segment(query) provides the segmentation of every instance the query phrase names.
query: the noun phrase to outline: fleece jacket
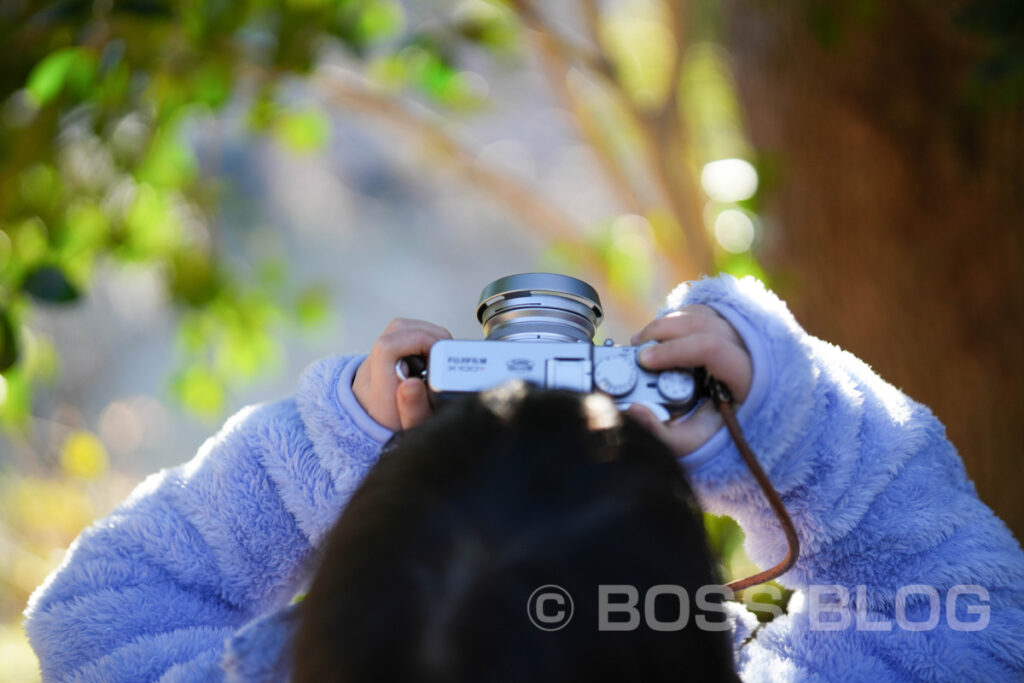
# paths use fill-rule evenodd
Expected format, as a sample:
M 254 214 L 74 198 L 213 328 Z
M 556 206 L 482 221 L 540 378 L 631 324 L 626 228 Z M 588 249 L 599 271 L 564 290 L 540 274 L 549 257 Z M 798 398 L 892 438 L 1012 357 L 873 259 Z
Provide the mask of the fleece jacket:
M 689 304 L 707 304 L 732 323 L 750 352 L 753 365 L 752 389 L 736 414 L 750 443 L 794 520 L 801 542 L 800 560 L 779 581 L 795 591 L 786 614 L 760 627 L 749 613 L 733 613 L 736 667 L 744 681 L 1024 681 L 1024 553 L 1006 526 L 980 501 L 958 455 L 933 413 L 881 379 L 859 359 L 802 331 L 784 304 L 756 280 L 721 276 L 684 284 L 671 293 L 661 315 Z M 299 614 L 292 598 L 315 569 L 318 548 L 392 433 L 367 416 L 350 389 L 362 355 L 319 360 L 303 374 L 295 397 L 241 410 L 189 462 L 148 477 L 122 505 L 79 535 L 61 565 L 31 597 L 24 625 L 47 681 L 286 681 Z M 762 567 L 776 563 L 786 551 L 784 535 L 725 429 L 681 462 L 704 509 L 735 518 L 744 530 L 748 555 Z

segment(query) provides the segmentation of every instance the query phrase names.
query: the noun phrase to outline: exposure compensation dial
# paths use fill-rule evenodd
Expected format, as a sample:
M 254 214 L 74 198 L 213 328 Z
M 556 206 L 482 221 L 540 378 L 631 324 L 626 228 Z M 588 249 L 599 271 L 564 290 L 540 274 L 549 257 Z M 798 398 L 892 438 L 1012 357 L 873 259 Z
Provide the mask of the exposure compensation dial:
M 623 355 L 614 355 L 601 360 L 594 369 L 594 382 L 600 390 L 613 397 L 620 397 L 630 393 L 634 388 L 638 380 L 639 373 L 634 360 L 631 356 Z

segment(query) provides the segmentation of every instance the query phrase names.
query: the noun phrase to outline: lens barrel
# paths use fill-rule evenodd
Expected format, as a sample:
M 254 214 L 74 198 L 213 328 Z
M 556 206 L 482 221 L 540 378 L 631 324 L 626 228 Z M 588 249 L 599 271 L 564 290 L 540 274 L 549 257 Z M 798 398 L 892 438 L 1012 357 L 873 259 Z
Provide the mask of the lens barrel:
M 603 309 L 596 290 L 581 280 L 564 275 L 548 273 L 525 273 L 502 277 L 483 288 L 477 310 L 477 316 L 487 340 L 546 342 L 564 342 L 569 341 L 592 342 L 597 328 L 603 319 Z

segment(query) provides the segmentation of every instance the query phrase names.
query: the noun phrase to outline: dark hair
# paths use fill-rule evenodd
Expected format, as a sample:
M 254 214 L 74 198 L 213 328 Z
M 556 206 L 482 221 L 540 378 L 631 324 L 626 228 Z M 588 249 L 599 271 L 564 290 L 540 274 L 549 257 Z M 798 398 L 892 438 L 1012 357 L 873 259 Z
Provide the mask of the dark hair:
M 699 586 L 718 583 L 698 508 L 677 463 L 665 445 L 632 420 L 620 418 L 609 402 L 572 394 L 509 388 L 461 401 L 404 435 L 386 451 L 353 497 L 328 539 L 319 571 L 304 602 L 295 652 L 295 681 L 404 681 L 473 682 L 605 680 L 739 680 L 733 671 L 730 633 L 697 629 L 694 599 Z M 644 594 L 649 587 L 663 584 L 682 586 L 689 597 L 690 616 L 685 628 L 669 632 L 651 630 L 644 622 Z M 598 585 L 627 584 L 639 589 L 641 626 L 628 632 L 598 629 Z M 559 631 L 543 631 L 532 624 L 527 603 L 538 586 L 559 585 L 573 597 L 573 618 Z M 665 596 L 654 603 L 658 620 L 668 622 L 680 616 L 679 599 Z M 706 618 L 723 623 L 724 615 L 713 611 Z

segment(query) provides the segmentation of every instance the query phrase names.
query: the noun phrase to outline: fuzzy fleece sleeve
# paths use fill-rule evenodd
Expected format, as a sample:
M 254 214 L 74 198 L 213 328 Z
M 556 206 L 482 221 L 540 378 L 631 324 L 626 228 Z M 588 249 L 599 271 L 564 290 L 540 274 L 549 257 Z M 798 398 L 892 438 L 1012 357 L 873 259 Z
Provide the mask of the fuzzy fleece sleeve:
M 289 601 L 307 574 L 318 546 L 353 491 L 375 461 L 390 432 L 371 420 L 351 395 L 351 379 L 362 357 L 337 357 L 317 362 L 304 373 L 296 398 L 244 409 L 229 420 L 218 434 L 207 441 L 192 461 L 149 477 L 108 516 L 84 531 L 71 547 L 63 563 L 33 595 L 26 611 L 26 631 L 38 656 L 44 680 L 115 681 L 172 681 L 221 680 L 223 653 L 231 639 L 252 640 L 246 625 Z
M 802 548 L 799 561 L 779 582 L 796 590 L 787 615 L 762 628 L 737 655 L 743 680 L 888 681 L 927 680 L 1020 680 L 1024 673 L 1024 553 L 1006 526 L 978 498 L 961 461 L 939 421 L 926 408 L 883 381 L 856 357 L 803 332 L 782 302 L 755 280 L 725 276 L 681 286 L 671 294 L 663 312 L 696 303 L 712 306 L 736 328 L 752 355 L 754 374 L 750 395 L 737 411 L 741 426 L 797 526 Z M 725 429 L 682 462 L 705 509 L 734 517 L 745 531 L 748 555 L 762 567 L 777 563 L 785 553 L 784 536 Z

